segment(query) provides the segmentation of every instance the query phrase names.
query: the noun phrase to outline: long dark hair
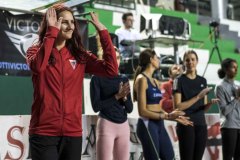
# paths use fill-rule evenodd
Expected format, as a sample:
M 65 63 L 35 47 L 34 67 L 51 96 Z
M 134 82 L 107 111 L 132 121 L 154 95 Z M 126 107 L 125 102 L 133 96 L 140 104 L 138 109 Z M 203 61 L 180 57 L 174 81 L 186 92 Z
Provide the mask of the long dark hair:
M 232 66 L 230 65 L 234 62 L 235 63 L 237 63 L 237 61 L 233 59 L 229 58 L 224 59 L 221 63 L 221 67 L 218 71 L 218 75 L 220 79 L 221 77 L 221 79 L 225 77 L 227 70 Z
M 73 15 L 74 22 L 75 28 L 72 34 L 72 38 L 66 41 L 66 46 L 74 58 L 79 62 L 80 62 L 81 58 L 84 54 L 82 53 L 86 53 L 86 49 L 84 48 L 82 43 L 80 34 L 79 29 L 79 25 L 76 20 L 74 16 Z M 42 20 L 41 25 L 39 32 L 39 38 L 38 45 L 40 45 L 42 44 L 46 33 L 47 27 L 47 23 L 46 14 L 45 14 Z M 68 7 L 67 7 L 62 4 L 56 4 L 52 6 L 55 10 L 57 15 L 57 21 L 60 13 L 64 11 L 68 11 L 72 13 L 72 16 L 73 14 L 72 10 Z M 48 63 L 51 63 L 55 61 L 55 59 L 53 55 L 51 55 L 49 60 L 50 62 Z
M 150 58 L 153 58 L 156 54 L 156 52 L 154 50 L 150 49 L 147 49 L 143 50 L 140 54 L 139 59 L 139 63 L 137 68 L 135 72 L 134 79 L 134 81 L 133 86 L 134 86 L 137 76 L 140 74 L 147 68 L 148 64 L 150 64 Z M 133 100 L 135 101 L 137 100 L 137 96 L 135 91 L 134 90 L 133 88 Z

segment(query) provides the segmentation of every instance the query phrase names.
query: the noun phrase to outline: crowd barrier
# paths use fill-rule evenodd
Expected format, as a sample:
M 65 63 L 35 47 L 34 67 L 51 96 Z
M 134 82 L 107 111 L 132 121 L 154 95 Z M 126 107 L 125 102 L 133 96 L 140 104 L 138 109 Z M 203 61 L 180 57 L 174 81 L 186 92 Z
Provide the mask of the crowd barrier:
M 30 117 L 29 115 L 22 116 L 20 115 L 18 116 L 0 116 L 0 152 L 0 156 L 1 160 L 9 159 L 20 160 L 32 159 L 29 151 L 28 132 Z M 208 127 L 208 138 L 203 160 L 221 160 L 222 158 L 220 126 L 218 114 L 206 114 L 206 119 Z M 96 115 L 83 115 L 82 124 L 83 122 L 83 135 L 82 156 L 82 160 L 95 160 L 96 152 L 95 148 L 96 144 L 96 124 L 98 116 Z M 131 133 L 130 136 L 130 160 L 143 160 L 143 156 L 142 151 L 141 144 L 136 134 L 136 130 L 137 118 L 128 118 Z M 176 122 L 172 121 L 165 121 L 165 126 L 170 137 L 174 148 L 176 160 L 179 160 L 178 139 L 176 132 Z

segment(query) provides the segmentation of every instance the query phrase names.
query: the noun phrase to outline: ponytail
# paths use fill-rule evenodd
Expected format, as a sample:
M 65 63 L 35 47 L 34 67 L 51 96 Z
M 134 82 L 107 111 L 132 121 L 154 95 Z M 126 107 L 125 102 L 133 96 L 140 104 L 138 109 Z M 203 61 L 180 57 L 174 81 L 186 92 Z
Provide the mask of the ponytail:
M 133 100 L 134 102 L 137 101 L 137 95 L 135 89 L 134 91 L 134 87 L 137 76 L 143 72 L 145 68 L 139 65 L 138 66 L 135 72 L 134 76 L 133 89 Z
M 218 71 L 218 75 L 220 79 L 221 77 L 221 79 L 225 77 L 226 75 L 227 70 L 231 67 L 231 64 L 232 62 L 237 63 L 237 61 L 235 59 L 227 58 L 225 59 L 221 62 L 221 67 Z
M 222 68 L 221 67 L 218 71 L 218 75 L 220 79 L 223 79 L 224 78 L 226 74 Z
M 151 49 L 147 49 L 143 50 L 140 54 L 139 59 L 139 64 L 135 72 L 134 78 L 133 89 L 133 100 L 136 101 L 137 101 L 137 94 L 135 90 L 134 89 L 135 83 L 137 76 L 143 72 L 147 67 L 150 63 L 150 59 L 156 55 L 155 51 Z

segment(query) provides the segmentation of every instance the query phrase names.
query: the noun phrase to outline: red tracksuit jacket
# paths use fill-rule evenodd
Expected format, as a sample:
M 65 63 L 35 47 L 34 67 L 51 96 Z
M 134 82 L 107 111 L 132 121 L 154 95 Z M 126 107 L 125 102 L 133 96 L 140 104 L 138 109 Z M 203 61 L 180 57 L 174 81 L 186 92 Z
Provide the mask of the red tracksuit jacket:
M 164 81 L 161 85 L 161 91 L 163 95 L 163 97 L 161 101 L 159 102 L 162 104 L 162 108 L 167 112 L 169 113 L 173 111 L 173 100 L 172 96 L 173 98 L 172 89 L 173 85 L 173 81 L 171 78 L 169 81 L 165 82 Z
M 84 73 L 90 73 L 101 76 L 116 76 L 118 72 L 115 50 L 114 49 L 109 34 L 107 30 L 103 30 L 99 32 L 104 54 L 103 56 L 104 60 L 97 60 L 96 56 L 88 52 L 84 53 L 84 58 L 86 63 L 77 63 L 66 47 L 63 48 L 59 51 L 53 47 L 54 43 L 59 31 L 57 28 L 49 27 L 45 35 L 43 44 L 39 47 L 35 46 L 28 49 L 27 54 L 27 62 L 31 68 L 34 91 L 31 118 L 29 130 L 29 134 L 35 134 L 51 136 L 82 136 L 82 92 Z M 55 64 L 53 65 L 48 63 L 51 52 L 55 58 Z

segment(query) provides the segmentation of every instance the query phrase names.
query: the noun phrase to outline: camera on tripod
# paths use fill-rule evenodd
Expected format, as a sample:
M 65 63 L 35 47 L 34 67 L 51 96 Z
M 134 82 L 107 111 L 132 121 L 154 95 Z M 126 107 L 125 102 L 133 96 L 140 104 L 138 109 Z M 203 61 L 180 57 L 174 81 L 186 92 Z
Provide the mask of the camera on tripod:
M 216 21 L 211 21 L 209 24 L 210 27 L 214 27 L 214 28 L 219 26 L 219 23 Z
M 211 36 L 212 32 L 214 33 L 213 38 L 214 36 L 215 43 L 217 43 L 217 39 L 219 38 L 220 34 L 219 26 L 219 22 L 212 20 L 214 21 L 210 21 L 209 24 L 209 32 Z M 211 39 L 212 41 L 212 36 Z
M 217 44 L 220 33 L 219 24 L 217 21 L 210 21 L 209 26 L 209 32 L 211 41 L 215 44 L 214 45 L 211 51 L 210 57 L 205 68 L 204 73 L 203 71 L 203 76 L 204 76 L 208 67 L 208 65 L 212 57 L 215 50 L 216 50 L 220 63 L 222 62 L 222 60 L 218 45 Z M 212 39 L 212 36 L 214 38 L 214 42 Z M 212 34 L 213 31 L 213 35 Z

